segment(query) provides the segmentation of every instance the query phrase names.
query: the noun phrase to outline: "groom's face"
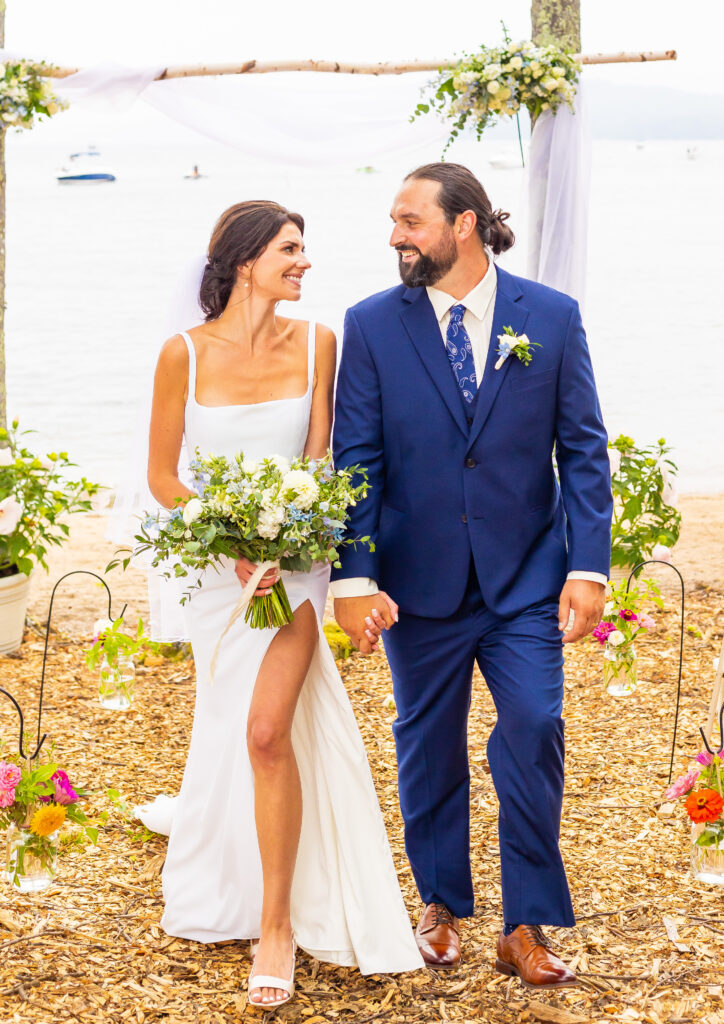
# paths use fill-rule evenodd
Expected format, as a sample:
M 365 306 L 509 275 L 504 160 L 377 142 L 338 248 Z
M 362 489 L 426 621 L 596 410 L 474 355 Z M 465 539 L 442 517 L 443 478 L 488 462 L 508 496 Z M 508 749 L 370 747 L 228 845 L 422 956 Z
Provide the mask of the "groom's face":
M 393 203 L 391 217 L 394 223 L 390 244 L 398 253 L 400 275 L 403 283 L 410 287 L 434 286 L 452 269 L 458 258 L 458 253 L 453 226 L 448 221 L 436 198 L 441 187 L 439 183 L 424 179 L 412 179 L 404 182 Z

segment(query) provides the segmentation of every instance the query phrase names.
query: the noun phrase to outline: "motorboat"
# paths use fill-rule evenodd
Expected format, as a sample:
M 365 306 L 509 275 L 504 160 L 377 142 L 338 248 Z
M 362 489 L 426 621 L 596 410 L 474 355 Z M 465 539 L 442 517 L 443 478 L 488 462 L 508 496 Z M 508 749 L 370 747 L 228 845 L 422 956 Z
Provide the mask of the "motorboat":
M 59 184 L 96 184 L 116 181 L 116 175 L 101 163 L 101 154 L 96 150 L 92 148 L 87 150 L 70 154 L 66 165 L 57 172 L 56 179 Z

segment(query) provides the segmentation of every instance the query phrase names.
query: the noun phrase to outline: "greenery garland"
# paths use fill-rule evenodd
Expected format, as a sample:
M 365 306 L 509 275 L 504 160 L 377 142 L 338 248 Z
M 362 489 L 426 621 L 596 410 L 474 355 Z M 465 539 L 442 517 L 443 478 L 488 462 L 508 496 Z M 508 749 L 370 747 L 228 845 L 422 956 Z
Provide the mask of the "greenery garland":
M 505 45 L 493 48 L 482 47 L 478 53 L 464 56 L 455 68 L 440 71 L 437 78 L 427 86 L 425 92 L 431 92 L 426 101 L 418 104 L 412 119 L 432 111 L 453 121 L 453 126 L 445 147 L 445 151 L 466 126 L 474 127 L 478 141 L 487 126 L 501 117 L 514 117 L 524 105 L 534 121 L 545 109 L 555 112 L 562 103 L 567 103 L 572 110 L 581 65 L 571 52 L 552 46 L 539 47 L 528 41 L 515 43 L 506 38 Z
M 9 61 L 4 64 L 0 63 L 0 119 L 5 127 L 14 127 L 19 129 L 32 127 L 36 117 L 50 117 L 69 106 L 65 101 L 56 96 L 49 81 L 43 78 L 35 65 L 23 61 Z

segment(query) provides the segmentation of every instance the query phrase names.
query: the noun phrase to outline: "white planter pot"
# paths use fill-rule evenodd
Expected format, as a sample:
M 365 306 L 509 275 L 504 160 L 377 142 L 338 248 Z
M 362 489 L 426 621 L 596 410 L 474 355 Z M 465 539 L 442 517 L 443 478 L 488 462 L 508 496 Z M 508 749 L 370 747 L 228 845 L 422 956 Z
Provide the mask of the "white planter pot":
M 10 576 L 0 577 L 0 654 L 10 653 L 19 649 L 22 640 L 26 614 L 29 599 L 32 576 L 17 573 Z

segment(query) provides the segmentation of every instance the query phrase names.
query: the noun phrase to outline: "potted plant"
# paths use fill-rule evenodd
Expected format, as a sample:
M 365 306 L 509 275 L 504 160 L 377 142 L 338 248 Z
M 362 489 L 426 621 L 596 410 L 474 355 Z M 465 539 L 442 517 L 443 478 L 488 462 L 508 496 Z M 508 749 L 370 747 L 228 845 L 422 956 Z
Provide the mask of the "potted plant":
M 658 586 L 654 580 L 647 579 L 628 587 L 626 581 L 609 584 L 610 592 L 601 621 L 591 635 L 603 646 L 604 668 L 604 687 L 609 694 L 619 696 L 633 694 L 637 685 L 637 656 L 634 641 L 641 631 L 648 631 L 654 627 L 655 621 L 651 616 L 643 612 L 643 606 L 648 598 L 661 610 L 663 605 Z
M 674 483 L 677 466 L 668 456 L 670 449 L 662 437 L 655 445 L 637 448 L 632 438 L 622 434 L 608 444 L 614 509 L 612 523 L 612 548 L 611 563 L 613 567 L 622 568 L 633 566 L 652 557 L 666 561 L 670 560 L 670 550 L 677 541 L 680 533 L 681 516 L 676 508 L 677 494 Z
M 52 452 L 42 459 L 25 446 L 22 439 L 29 431 L 20 432 L 18 421 L 14 420 L 10 429 L 0 428 L 0 548 L 0 654 L 17 650 L 21 643 L 29 595 L 31 575 L 38 564 L 47 571 L 46 555 L 51 545 L 63 545 L 69 533 L 66 517 L 70 514 L 90 511 L 92 498 L 100 488 L 83 477 L 78 480 L 68 479 L 67 470 L 74 466 L 65 452 Z
M 44 763 L 37 763 L 15 756 L 0 760 L 0 828 L 6 832 L 7 845 L 6 880 L 23 892 L 39 892 L 50 885 L 55 875 L 60 831 L 67 821 L 82 825 L 89 839 L 95 844 L 98 837 L 98 829 L 88 824 L 88 818 L 77 805 L 84 792 L 73 787 L 66 772 L 52 759 Z
M 99 688 L 99 703 L 105 708 L 115 710 L 127 710 L 133 705 L 135 677 L 134 657 L 142 651 L 158 652 L 159 644 L 148 639 L 144 632 L 142 619 L 139 618 L 135 634 L 128 634 L 124 629 L 123 615 L 115 620 L 101 619 L 95 621 L 92 645 L 86 653 L 86 664 L 93 670 L 100 665 Z

